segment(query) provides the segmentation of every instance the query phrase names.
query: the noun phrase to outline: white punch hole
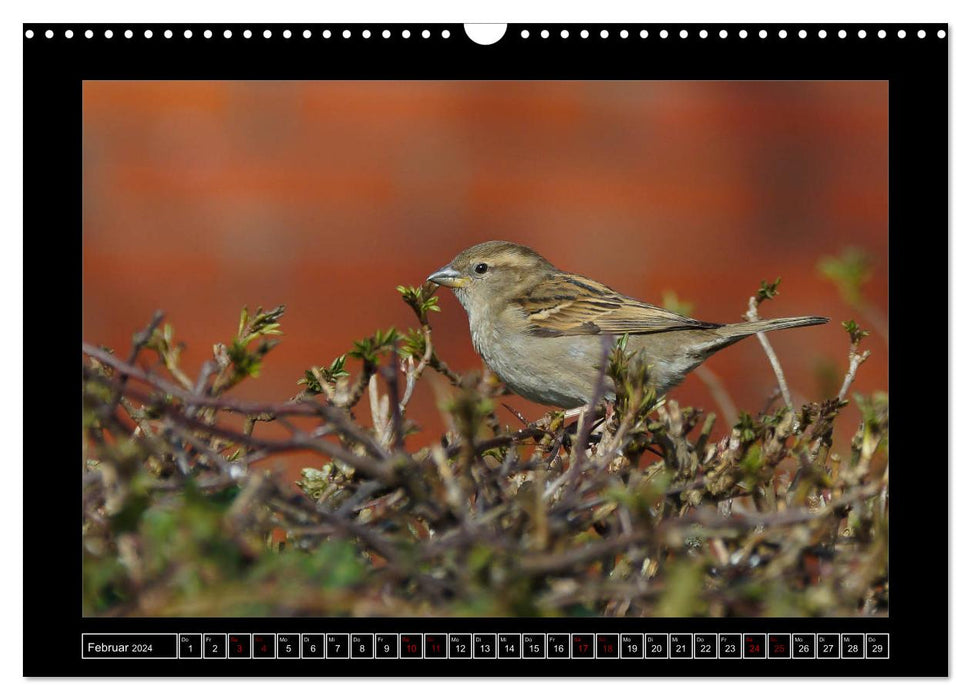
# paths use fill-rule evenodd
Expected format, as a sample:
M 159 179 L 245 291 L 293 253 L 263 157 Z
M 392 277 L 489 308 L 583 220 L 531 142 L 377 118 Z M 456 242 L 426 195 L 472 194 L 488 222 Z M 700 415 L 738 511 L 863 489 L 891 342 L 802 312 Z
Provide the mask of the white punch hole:
M 495 44 L 504 36 L 507 28 L 507 24 L 499 24 L 472 23 L 463 25 L 465 32 L 470 39 L 476 43 L 483 46 Z M 447 37 L 443 31 L 443 38 Z

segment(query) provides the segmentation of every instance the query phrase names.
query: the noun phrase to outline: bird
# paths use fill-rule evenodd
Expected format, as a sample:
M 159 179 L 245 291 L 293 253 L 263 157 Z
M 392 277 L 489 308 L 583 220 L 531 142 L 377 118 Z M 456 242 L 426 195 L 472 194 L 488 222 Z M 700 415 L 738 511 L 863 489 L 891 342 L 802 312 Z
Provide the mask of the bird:
M 593 279 L 558 269 L 546 258 L 524 245 L 505 241 L 487 241 L 462 250 L 448 264 L 429 275 L 426 281 L 451 289 L 467 314 L 473 346 L 486 365 L 515 393 L 535 403 L 566 409 L 580 408 L 593 400 L 597 383 L 603 373 L 604 336 L 627 337 L 626 351 L 644 354 L 651 380 L 658 394 L 665 394 L 714 353 L 756 333 L 828 323 L 828 317 L 804 316 L 723 324 L 700 321 L 624 295 Z M 615 399 L 613 383 L 607 376 L 604 398 Z

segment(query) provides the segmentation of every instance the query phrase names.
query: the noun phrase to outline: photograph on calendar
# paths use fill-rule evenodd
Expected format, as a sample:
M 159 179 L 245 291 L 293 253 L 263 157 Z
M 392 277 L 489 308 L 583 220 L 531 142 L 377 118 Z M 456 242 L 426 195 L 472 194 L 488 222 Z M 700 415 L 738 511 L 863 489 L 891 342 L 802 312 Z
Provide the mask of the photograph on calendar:
M 889 615 L 889 92 L 887 80 L 759 81 L 346 81 L 84 80 L 81 91 L 83 472 L 81 610 L 84 617 L 527 617 L 885 617 Z

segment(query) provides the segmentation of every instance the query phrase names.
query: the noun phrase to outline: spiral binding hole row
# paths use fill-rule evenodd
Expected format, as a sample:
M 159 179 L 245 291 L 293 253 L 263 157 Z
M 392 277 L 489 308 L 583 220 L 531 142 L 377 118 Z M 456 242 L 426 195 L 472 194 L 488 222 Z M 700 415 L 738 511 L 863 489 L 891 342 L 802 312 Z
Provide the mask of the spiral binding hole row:
M 584 28 L 579 30 L 563 29 L 559 32 L 560 39 L 568 39 L 574 36 L 584 39 L 597 36 L 603 40 L 614 36 L 609 29 L 602 29 L 597 33 Z M 616 36 L 624 40 L 635 35 L 647 40 L 651 35 L 648 29 L 630 30 L 626 29 L 616 30 Z M 379 34 L 365 28 L 356 31 L 357 36 L 366 40 L 378 35 L 384 39 L 390 39 L 394 32 L 384 28 Z M 305 39 L 313 38 L 314 34 L 309 28 L 300 32 L 288 28 L 278 32 L 285 39 L 301 36 Z M 350 40 L 355 35 L 355 31 L 346 28 L 337 35 L 328 28 L 318 34 L 325 40 L 337 36 Z M 218 33 L 206 28 L 197 35 L 205 39 L 212 39 Z M 694 33 L 699 39 L 706 39 L 712 35 L 707 29 L 701 28 Z M 126 39 L 132 39 L 137 34 L 131 28 L 118 32 Z M 683 40 L 693 35 L 688 29 L 682 29 L 675 34 Z M 171 28 L 160 32 L 163 39 L 171 39 L 176 35 Z M 775 35 L 780 39 L 787 39 L 790 35 L 788 29 L 779 29 Z M 839 29 L 834 34 L 841 40 L 852 35 L 845 29 Z M 537 34 L 540 39 L 549 39 L 552 35 L 549 29 L 542 29 Z M 192 39 L 197 36 L 190 28 L 181 32 L 184 39 Z M 810 35 L 806 29 L 800 29 L 794 35 L 800 39 L 807 39 Z M 815 35 L 821 40 L 830 37 L 827 29 L 820 29 Z M 256 36 L 252 30 L 244 29 L 240 34 L 245 40 Z M 263 39 L 271 39 L 276 35 L 272 29 L 265 29 L 262 33 Z M 433 35 L 430 29 L 423 29 L 417 35 L 427 40 Z M 155 38 L 155 31 L 146 28 L 141 35 L 146 39 Z M 235 35 L 233 30 L 225 29 L 220 35 L 225 39 L 232 39 Z M 762 29 L 753 35 L 766 40 L 770 35 L 768 30 Z M 737 38 L 746 39 L 750 36 L 748 29 L 737 30 Z M 88 29 L 81 34 L 85 39 L 92 39 L 96 36 L 94 30 Z M 889 35 L 885 28 L 875 31 L 876 38 L 883 39 Z M 74 29 L 63 29 L 63 38 L 74 39 Z M 409 39 L 413 35 L 410 29 L 401 29 L 400 38 Z M 717 38 L 726 39 L 731 35 L 727 29 L 717 31 Z M 657 34 L 661 40 L 673 35 L 666 29 L 661 29 Z M 870 36 L 865 29 L 859 29 L 855 35 L 861 40 Z M 52 39 L 56 36 L 54 29 L 48 29 L 42 33 L 45 38 Z M 114 38 L 115 30 L 105 29 L 102 36 L 106 39 Z M 919 29 L 916 33 L 917 38 L 924 39 L 929 35 L 925 29 Z M 528 39 L 532 36 L 530 30 L 522 29 L 519 38 Z M 451 30 L 443 29 L 440 33 L 441 39 L 450 39 Z M 904 39 L 909 35 L 905 29 L 896 31 L 897 38 Z M 35 30 L 27 29 L 24 34 L 27 39 L 35 38 Z M 948 34 L 943 28 L 937 31 L 937 38 L 944 39 Z
M 633 34 L 627 29 L 621 29 L 615 34 L 622 39 L 626 39 Z M 696 34 L 697 38 L 706 39 L 712 34 L 706 29 L 699 29 Z M 581 39 L 586 39 L 592 36 L 590 31 L 585 28 L 576 33 Z M 691 35 L 688 29 L 681 29 L 676 35 L 682 39 L 688 39 Z M 551 35 L 550 30 L 544 29 L 537 32 L 540 39 L 548 39 Z M 835 34 L 838 38 L 844 39 L 851 35 L 846 29 L 840 29 Z M 651 36 L 649 30 L 642 29 L 636 33 L 641 39 L 647 39 Z M 737 33 L 738 38 L 745 39 L 749 37 L 749 30 L 740 28 Z M 599 32 L 600 39 L 608 39 L 612 36 L 610 30 L 604 29 Z M 810 35 L 806 29 L 801 29 L 795 34 L 801 39 L 807 39 Z M 829 35 L 828 30 L 820 29 L 815 35 L 820 39 L 826 39 Z M 667 39 L 671 34 L 667 29 L 663 29 L 658 32 L 657 36 L 662 39 Z M 789 37 L 789 31 L 781 28 L 777 33 L 778 38 L 785 39 Z M 717 36 L 722 39 L 727 39 L 730 34 L 728 30 L 722 29 L 717 32 Z M 885 29 L 879 29 L 875 34 L 877 38 L 884 39 L 889 35 Z M 762 39 L 770 37 L 769 30 L 763 29 L 757 32 L 757 36 Z M 560 38 L 567 39 L 572 35 L 570 30 L 564 29 L 559 32 Z M 520 33 L 521 39 L 528 39 L 532 36 L 528 29 L 523 29 Z M 867 38 L 868 32 L 863 29 L 856 31 L 856 36 L 861 39 Z M 901 28 L 896 34 L 898 38 L 903 39 L 907 37 L 907 31 Z M 916 32 L 916 36 L 921 39 L 926 38 L 927 34 L 926 30 L 921 29 Z M 948 35 L 945 30 L 941 29 L 937 33 L 938 38 L 943 39 Z
M 197 35 L 190 29 L 185 29 L 182 33 L 183 38 L 190 39 L 199 36 L 205 39 L 221 36 L 225 39 L 232 39 L 235 35 L 234 30 L 226 29 L 219 33 L 207 28 Z M 284 29 L 278 33 L 286 40 L 300 35 L 305 39 L 311 39 L 315 34 L 307 28 L 301 32 L 288 29 Z M 391 38 L 392 34 L 391 30 L 385 29 L 378 34 L 369 29 L 362 29 L 356 35 L 366 40 L 377 35 L 385 39 Z M 126 29 L 119 35 L 130 40 L 137 35 L 133 29 Z M 140 35 L 146 39 L 156 38 L 156 33 L 151 29 L 145 29 Z M 245 39 L 250 39 L 256 36 L 252 30 L 246 29 L 238 34 Z M 355 34 L 349 29 L 345 29 L 337 35 L 350 40 Z M 326 28 L 318 35 L 325 39 L 334 37 L 335 33 Z M 176 34 L 170 29 L 166 29 L 160 35 L 165 39 L 172 39 Z M 107 28 L 103 33 L 104 39 L 113 39 L 116 31 Z M 430 39 L 433 33 L 426 28 L 417 35 L 424 39 Z M 73 29 L 64 29 L 63 34 L 64 38 L 71 39 L 76 35 Z M 263 39 L 271 39 L 275 34 L 274 30 L 266 29 L 262 33 Z M 56 34 L 51 28 L 43 32 L 42 36 L 52 40 Z M 87 39 L 92 39 L 96 36 L 93 30 L 89 29 L 83 32 L 82 36 Z M 405 39 L 411 38 L 412 34 L 411 30 L 405 29 L 400 32 L 400 36 Z M 33 29 L 27 29 L 24 35 L 26 39 L 33 39 L 36 35 Z M 441 39 L 449 39 L 452 31 L 445 29 L 440 32 Z

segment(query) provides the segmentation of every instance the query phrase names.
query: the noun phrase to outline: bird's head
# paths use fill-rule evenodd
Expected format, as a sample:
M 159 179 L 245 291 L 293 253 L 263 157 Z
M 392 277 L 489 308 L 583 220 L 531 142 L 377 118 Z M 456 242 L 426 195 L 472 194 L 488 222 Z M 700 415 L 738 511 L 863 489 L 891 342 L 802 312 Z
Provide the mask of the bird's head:
M 489 241 L 468 248 L 459 253 L 450 263 L 430 275 L 427 280 L 452 289 L 468 313 L 474 308 L 490 307 L 496 305 L 500 307 L 510 299 L 520 296 L 555 270 L 551 263 L 528 247 L 504 241 Z

